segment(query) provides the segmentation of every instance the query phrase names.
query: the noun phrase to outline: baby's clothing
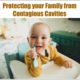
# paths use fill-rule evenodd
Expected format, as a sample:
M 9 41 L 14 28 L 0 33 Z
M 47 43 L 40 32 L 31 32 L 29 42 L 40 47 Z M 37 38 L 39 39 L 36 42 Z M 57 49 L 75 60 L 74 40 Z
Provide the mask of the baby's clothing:
M 42 71 L 42 65 L 45 64 L 50 61 L 53 60 L 56 64 L 60 65 L 64 64 L 62 63 L 67 59 L 65 57 L 58 52 L 56 48 L 50 45 L 49 45 L 46 51 L 44 52 L 46 53 L 44 57 L 44 55 L 38 55 L 37 58 L 38 63 L 38 67 L 36 69 L 33 65 L 33 60 L 35 59 L 31 59 L 29 55 L 29 52 L 26 53 L 25 58 L 25 62 L 28 66 L 28 70 L 31 74 L 32 76 L 36 77 L 40 75 Z

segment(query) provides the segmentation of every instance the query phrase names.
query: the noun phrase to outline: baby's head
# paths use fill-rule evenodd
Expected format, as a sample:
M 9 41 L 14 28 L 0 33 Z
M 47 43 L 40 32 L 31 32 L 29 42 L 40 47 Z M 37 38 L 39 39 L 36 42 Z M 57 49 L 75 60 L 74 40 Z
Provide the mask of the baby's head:
M 41 22 L 40 22 L 33 24 L 33 25 L 30 31 L 30 33 L 28 39 L 30 45 L 32 48 L 35 44 L 36 45 L 36 49 L 37 53 L 39 53 L 46 49 L 50 43 L 51 40 L 50 35 L 50 31 L 49 27 L 45 24 Z

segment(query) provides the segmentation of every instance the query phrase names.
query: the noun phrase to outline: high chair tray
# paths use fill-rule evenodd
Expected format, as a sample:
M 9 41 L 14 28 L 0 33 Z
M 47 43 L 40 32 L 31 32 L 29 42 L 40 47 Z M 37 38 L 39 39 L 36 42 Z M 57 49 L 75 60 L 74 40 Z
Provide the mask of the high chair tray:
M 52 61 L 42 66 L 43 68 L 41 75 L 38 77 L 32 77 L 28 71 L 27 69 L 27 65 L 22 62 L 21 62 L 17 60 L 14 60 L 10 62 L 10 67 L 12 71 L 13 75 L 15 79 L 20 79 L 35 80 L 50 80 L 48 79 L 57 80 L 65 80 L 63 79 L 68 80 L 75 80 L 73 79 L 77 80 L 76 79 L 80 72 L 79 73 L 80 69 L 80 64 L 76 63 L 78 62 L 73 61 L 73 67 L 68 69 L 64 68 L 65 67 L 60 67 L 57 65 Z

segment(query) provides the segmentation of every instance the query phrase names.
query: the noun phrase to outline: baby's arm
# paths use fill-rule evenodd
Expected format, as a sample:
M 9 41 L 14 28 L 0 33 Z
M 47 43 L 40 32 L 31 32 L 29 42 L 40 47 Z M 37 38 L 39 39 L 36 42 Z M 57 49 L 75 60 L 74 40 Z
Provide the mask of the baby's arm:
M 42 70 L 42 66 L 41 62 L 40 57 L 37 57 L 38 65 L 39 66 L 35 68 L 33 65 L 33 63 L 34 59 L 30 57 L 30 53 L 27 53 L 25 56 L 25 62 L 28 66 L 28 69 L 31 75 L 35 77 L 39 76 L 41 74 Z
M 52 52 L 51 56 L 52 55 L 53 56 L 53 60 L 56 61 L 54 62 L 61 66 L 63 66 L 67 68 L 71 68 L 72 67 L 72 63 L 70 59 L 67 57 L 58 52 L 56 48 L 53 47 Z

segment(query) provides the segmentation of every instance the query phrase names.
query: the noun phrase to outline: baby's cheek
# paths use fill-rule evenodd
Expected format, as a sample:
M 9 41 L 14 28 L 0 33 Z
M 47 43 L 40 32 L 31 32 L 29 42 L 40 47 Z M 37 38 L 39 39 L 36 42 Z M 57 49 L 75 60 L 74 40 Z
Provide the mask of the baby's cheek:
M 31 47 L 33 47 L 35 43 L 36 42 L 31 41 L 33 42 L 30 42 Z
M 43 47 L 45 50 L 47 48 L 49 44 L 44 44 Z

